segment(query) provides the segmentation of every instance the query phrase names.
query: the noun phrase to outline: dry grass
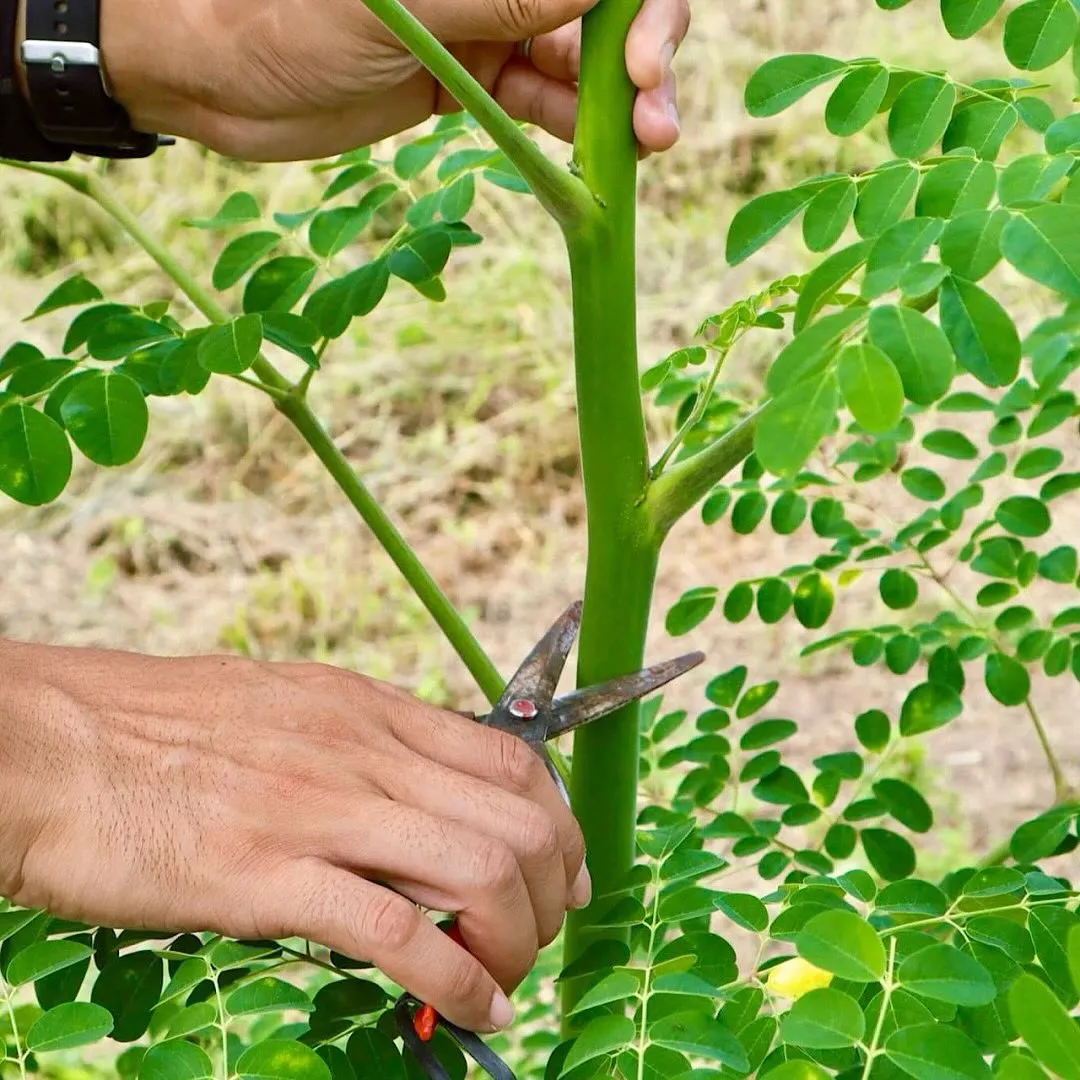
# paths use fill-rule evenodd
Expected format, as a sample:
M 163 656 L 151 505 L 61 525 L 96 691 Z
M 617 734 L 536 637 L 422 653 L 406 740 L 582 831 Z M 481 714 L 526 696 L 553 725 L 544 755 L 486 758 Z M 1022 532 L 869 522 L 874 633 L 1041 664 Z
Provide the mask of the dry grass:
M 178 654 L 227 648 L 269 658 L 313 657 L 369 672 L 439 701 L 475 705 L 466 675 L 331 483 L 267 405 L 242 386 L 215 386 L 201 398 L 155 401 L 151 440 L 139 463 L 116 472 L 81 471 L 69 494 L 47 512 L 0 507 L 0 538 L 8 554 L 0 632 L 27 639 Z M 312 398 L 337 439 L 456 603 L 467 611 L 500 668 L 510 670 L 547 619 L 579 593 L 584 569 L 583 510 L 577 474 L 565 260 L 555 231 L 535 208 L 519 198 L 488 189 L 472 222 L 487 242 L 458 260 L 449 276 L 451 300 L 435 308 L 402 288 L 331 353 Z M 641 332 L 643 365 L 687 341 L 700 319 L 765 281 L 809 263 L 795 241 L 773 245 L 750 265 L 730 273 L 723 264 L 723 238 L 732 213 L 749 195 L 817 172 L 881 161 L 880 132 L 840 145 L 825 134 L 813 102 L 769 123 L 749 122 L 741 106 L 742 84 L 759 61 L 782 51 L 858 52 L 977 77 L 1001 69 L 994 48 L 946 42 L 928 0 L 889 15 L 865 0 L 729 0 L 697 7 L 693 35 L 680 62 L 685 137 L 676 151 L 648 161 L 642 169 Z M 148 260 L 85 202 L 53 184 L 10 171 L 0 175 L 0 234 L 6 266 L 0 348 L 19 337 L 55 342 L 56 322 L 21 326 L 15 321 L 72 268 L 88 271 L 107 292 L 149 298 L 172 293 Z M 1046 772 L 1030 730 L 1016 715 L 975 694 L 964 718 L 900 765 L 931 776 L 945 828 L 936 846 L 959 851 L 984 846 L 1051 799 Z M 850 745 L 852 716 L 873 705 L 895 712 L 911 681 L 853 669 L 845 659 L 797 659 L 807 637 L 792 626 L 730 628 L 716 615 L 690 637 L 711 655 L 707 675 L 745 661 L 756 679 L 779 676 L 785 685 L 774 707 L 802 722 L 801 757 Z M 303 207 L 316 188 L 306 166 L 238 167 L 182 145 L 149 162 L 111 169 L 132 207 L 194 268 L 209 266 L 211 240 L 180 226 L 184 218 L 210 213 L 238 184 L 262 193 L 273 210 Z M 658 587 L 658 613 L 688 587 L 777 570 L 818 550 L 812 538 L 734 537 L 723 525 L 707 531 L 693 516 L 672 537 Z M 1077 765 L 1076 686 L 1036 689 L 1052 735 L 1072 765 Z M 752 384 L 767 342 L 737 357 L 732 374 Z M 881 617 L 865 588 L 844 608 L 844 619 Z M 702 681 L 688 680 L 672 698 L 697 703 Z M 650 652 L 670 652 L 658 618 Z M 651 415 L 658 443 L 667 433 L 667 417 Z M 882 493 L 874 510 L 888 510 L 894 495 Z

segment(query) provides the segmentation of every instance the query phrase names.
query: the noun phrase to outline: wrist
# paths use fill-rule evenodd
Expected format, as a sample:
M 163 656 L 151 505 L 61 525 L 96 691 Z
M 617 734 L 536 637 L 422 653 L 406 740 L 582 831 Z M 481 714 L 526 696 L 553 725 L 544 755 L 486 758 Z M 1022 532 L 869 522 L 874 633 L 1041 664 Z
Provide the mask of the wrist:
M 28 92 L 25 69 L 21 54 L 21 46 L 25 36 L 25 0 L 17 0 L 16 11 L 16 24 L 14 40 L 14 77 L 20 93 L 24 100 L 28 100 Z
M 48 664 L 49 646 L 26 644 L 0 639 L 0 896 L 18 903 L 26 902 L 26 875 L 31 847 L 47 826 L 43 796 L 63 785 L 65 779 L 58 775 L 58 762 L 48 750 L 56 712 L 55 694 L 41 674 Z
M 187 5 L 175 2 L 163 3 L 159 0 L 100 0 L 100 64 L 106 87 L 111 97 L 124 108 L 136 130 L 186 135 L 192 102 L 186 89 L 190 73 L 196 66 L 193 54 L 199 47 L 196 27 L 182 16 Z M 179 42 L 188 48 L 176 48 Z

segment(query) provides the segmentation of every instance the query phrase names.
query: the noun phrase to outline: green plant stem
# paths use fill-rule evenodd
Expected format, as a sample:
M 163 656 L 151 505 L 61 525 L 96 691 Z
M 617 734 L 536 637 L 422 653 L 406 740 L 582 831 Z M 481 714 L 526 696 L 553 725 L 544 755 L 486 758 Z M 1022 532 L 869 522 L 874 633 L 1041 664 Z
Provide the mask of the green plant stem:
M 516 167 L 529 184 L 541 205 L 565 228 L 574 227 L 595 214 L 595 203 L 587 188 L 579 179 L 550 160 L 470 73 L 399 0 L 362 0 L 366 7 L 396 35 L 409 51 L 472 115 Z
M 369 492 L 303 398 L 308 379 L 294 387 L 265 357 L 258 357 L 251 369 L 275 402 L 276 408 L 286 416 L 318 457 L 421 600 L 464 663 L 486 697 L 494 703 L 506 684 L 456 608 L 450 603 L 374 497 Z M 10 164 L 57 179 L 91 198 L 136 241 L 207 319 L 215 323 L 227 322 L 230 315 L 215 298 L 141 222 L 98 177 L 68 169 L 14 162 Z
M 692 457 L 683 461 L 659 475 L 650 486 L 646 500 L 646 509 L 653 528 L 662 536 L 722 479 L 751 454 L 757 425 L 761 409 L 757 409 L 725 435 Z
M 642 663 L 660 540 L 642 509 L 648 478 L 648 451 L 638 382 L 635 249 L 637 145 L 632 126 L 633 88 L 627 76 L 624 55 L 627 32 L 638 9 L 638 0 L 604 0 L 584 18 L 576 158 L 580 172 L 604 209 L 567 236 L 572 278 L 579 433 L 587 514 L 588 558 L 578 660 L 578 685 L 589 685 L 636 670 Z M 571 784 L 572 803 L 585 835 L 594 897 L 610 891 L 634 862 L 639 755 L 639 707 L 630 706 L 583 729 L 576 735 Z M 597 935 L 591 926 L 599 911 L 592 907 L 569 915 L 564 939 L 566 962 L 577 958 Z M 582 991 L 578 980 L 562 983 L 563 1027 L 572 1031 L 567 1015 Z M 618 932 L 604 931 L 603 937 L 618 937 Z
M 442 592 L 378 503 L 357 476 L 351 466 L 301 396 L 293 395 L 277 403 L 277 408 L 294 426 L 311 448 L 402 573 L 457 652 L 488 700 L 494 702 L 501 695 L 505 683 L 457 610 Z

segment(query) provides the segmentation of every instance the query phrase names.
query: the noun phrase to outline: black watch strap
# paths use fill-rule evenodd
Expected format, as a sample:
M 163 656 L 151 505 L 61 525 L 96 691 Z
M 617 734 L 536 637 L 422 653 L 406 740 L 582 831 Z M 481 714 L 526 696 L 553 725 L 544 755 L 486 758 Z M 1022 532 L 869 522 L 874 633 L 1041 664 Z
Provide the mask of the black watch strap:
M 148 157 L 159 145 L 158 135 L 133 131 L 126 110 L 108 94 L 100 65 L 100 0 L 25 0 L 25 34 L 21 51 L 26 74 L 31 111 L 42 134 L 51 142 L 71 146 L 78 152 L 105 157 Z
M 15 66 L 15 49 L 18 0 L 0 0 L 0 157 L 21 161 L 44 162 L 59 162 L 69 160 L 72 151 L 70 147 L 50 142 L 44 137 L 34 122 L 29 106 L 23 96 L 17 80 Z

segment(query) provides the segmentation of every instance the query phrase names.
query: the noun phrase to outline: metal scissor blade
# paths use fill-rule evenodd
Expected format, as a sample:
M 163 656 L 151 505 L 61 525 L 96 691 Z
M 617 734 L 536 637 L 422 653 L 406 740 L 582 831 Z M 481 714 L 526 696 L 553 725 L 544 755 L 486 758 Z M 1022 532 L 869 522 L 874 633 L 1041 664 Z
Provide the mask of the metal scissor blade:
M 495 707 L 495 712 L 505 712 L 513 701 L 522 698 L 528 699 L 541 707 L 552 699 L 578 631 L 583 606 L 581 601 L 574 603 L 564 612 L 532 650 L 508 683 L 499 701 Z
M 550 721 L 544 739 L 555 738 L 603 716 L 658 689 L 699 665 L 706 658 L 702 652 L 696 652 L 657 664 L 633 674 L 616 678 L 607 682 L 567 694 L 552 704 Z

